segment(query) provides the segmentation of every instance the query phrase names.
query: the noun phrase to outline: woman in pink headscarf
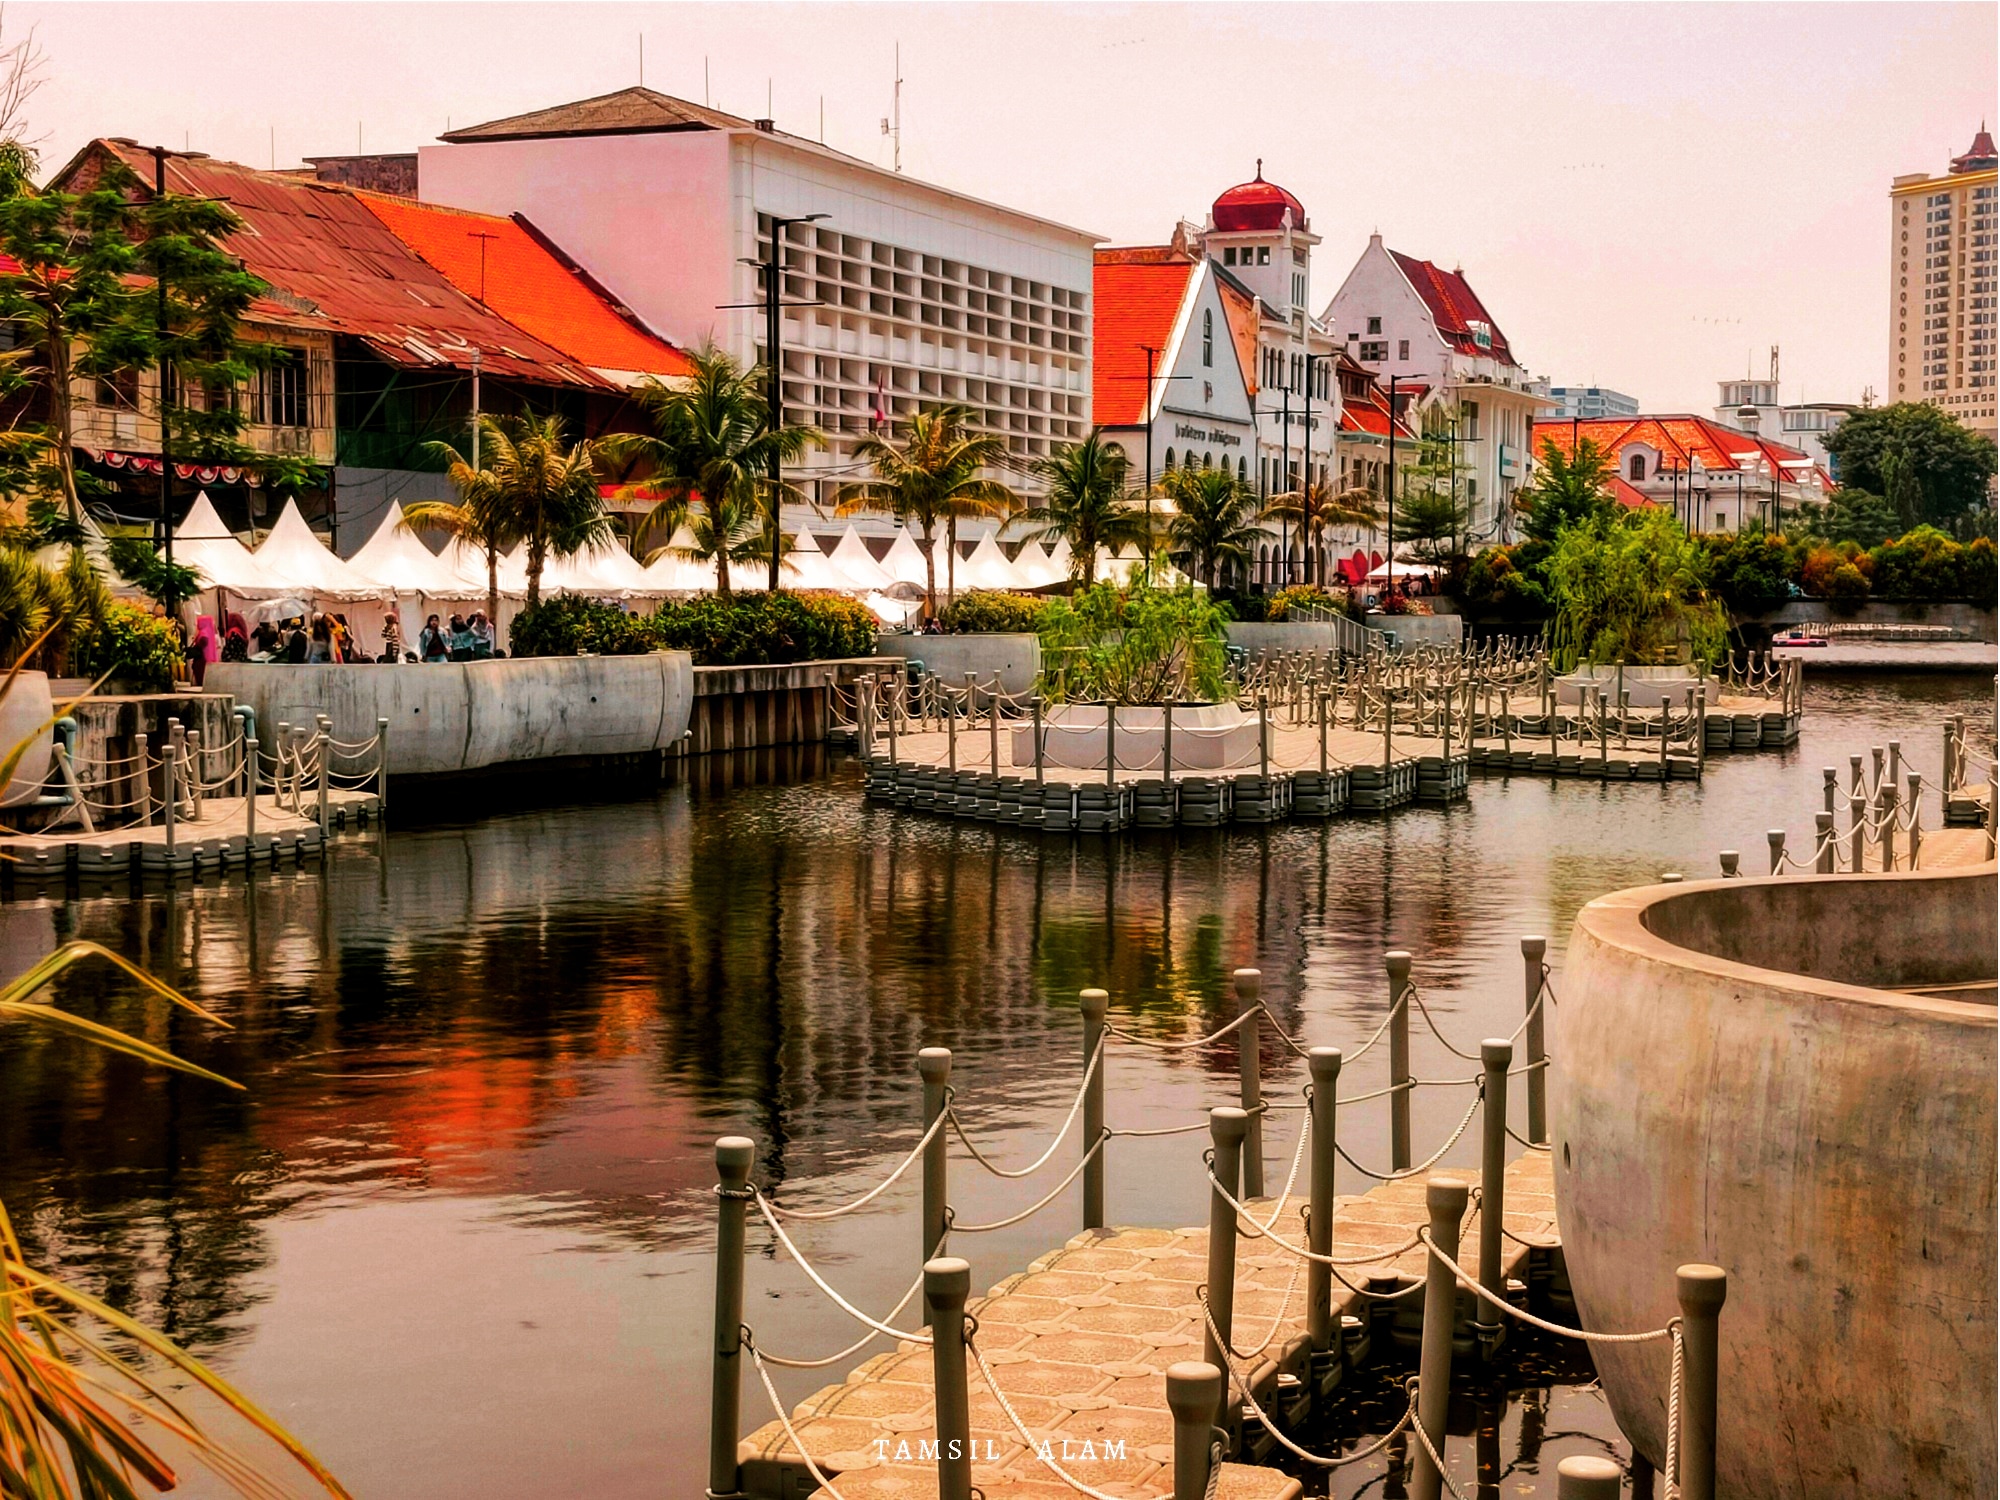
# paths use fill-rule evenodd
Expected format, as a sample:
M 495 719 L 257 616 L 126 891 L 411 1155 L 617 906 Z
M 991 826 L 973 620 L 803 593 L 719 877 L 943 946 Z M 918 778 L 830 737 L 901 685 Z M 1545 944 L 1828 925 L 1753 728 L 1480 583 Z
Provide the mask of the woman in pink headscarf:
M 206 668 L 219 657 L 220 647 L 214 616 L 204 615 L 198 617 L 195 639 L 187 649 L 192 675 L 198 689 L 204 684 Z

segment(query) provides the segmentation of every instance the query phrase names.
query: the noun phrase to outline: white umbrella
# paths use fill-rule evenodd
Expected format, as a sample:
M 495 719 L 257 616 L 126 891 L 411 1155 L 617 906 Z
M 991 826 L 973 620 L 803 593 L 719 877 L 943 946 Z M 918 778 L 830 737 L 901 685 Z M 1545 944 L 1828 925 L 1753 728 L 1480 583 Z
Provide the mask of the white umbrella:
M 864 597 L 865 606 L 883 623 L 891 625 L 903 625 L 921 608 L 920 602 L 909 602 L 896 600 L 880 592 L 871 592 Z
M 860 586 L 880 590 L 900 580 L 873 558 L 854 526 L 849 524 L 829 557 L 831 562 Z
M 1398 578 L 1411 577 L 1429 577 L 1435 574 L 1435 568 L 1425 565 L 1410 564 L 1398 561 L 1392 564 L 1386 562 L 1378 566 L 1366 575 L 1368 581 L 1387 581 L 1392 575 L 1390 570 L 1393 565 L 1393 576 Z

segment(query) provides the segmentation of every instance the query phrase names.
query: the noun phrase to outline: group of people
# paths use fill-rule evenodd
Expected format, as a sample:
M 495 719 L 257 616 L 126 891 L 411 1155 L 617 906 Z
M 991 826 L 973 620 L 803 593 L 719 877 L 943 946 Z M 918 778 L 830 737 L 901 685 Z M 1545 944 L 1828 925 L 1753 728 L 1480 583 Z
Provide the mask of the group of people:
M 447 628 L 436 613 L 428 616 L 413 648 L 406 651 L 397 610 L 389 609 L 383 621 L 381 653 L 372 656 L 359 643 L 344 614 L 315 612 L 281 621 L 264 620 L 252 630 L 241 613 L 228 612 L 219 631 L 214 615 L 198 616 L 194 636 L 185 646 L 189 673 L 198 688 L 204 684 L 207 667 L 216 661 L 299 664 L 392 663 L 422 663 L 487 659 L 495 656 L 494 633 L 483 611 L 476 611 L 468 617 L 452 614 Z

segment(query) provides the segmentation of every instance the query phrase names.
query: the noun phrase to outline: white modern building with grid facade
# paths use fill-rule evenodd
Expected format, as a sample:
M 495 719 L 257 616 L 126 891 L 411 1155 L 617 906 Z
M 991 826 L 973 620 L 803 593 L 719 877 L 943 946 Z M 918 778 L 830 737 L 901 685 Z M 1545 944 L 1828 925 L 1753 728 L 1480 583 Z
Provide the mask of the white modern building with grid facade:
M 1991 135 L 1982 127 L 1969 150 L 1953 160 L 1946 175 L 1905 174 L 1891 183 L 1890 393 L 1892 400 L 1934 403 L 1971 429 L 1993 437 L 1996 430 L 1996 392 L 2000 390 L 2000 290 L 1996 290 L 1996 270 L 2000 270 L 1999 155 Z
M 786 418 L 820 428 L 828 442 L 801 462 L 792 477 L 822 501 L 860 471 L 854 449 L 861 437 L 924 406 L 958 402 L 973 409 L 976 426 L 1006 439 L 1013 485 L 1030 489 L 1029 465 L 1091 431 L 1093 235 L 897 174 L 777 129 L 640 88 L 453 132 L 419 154 L 419 193 L 425 200 L 522 216 L 555 241 L 648 327 L 687 348 L 711 341 L 747 363 L 766 359 L 762 279 L 773 220 L 824 216 L 784 228 L 780 354 Z

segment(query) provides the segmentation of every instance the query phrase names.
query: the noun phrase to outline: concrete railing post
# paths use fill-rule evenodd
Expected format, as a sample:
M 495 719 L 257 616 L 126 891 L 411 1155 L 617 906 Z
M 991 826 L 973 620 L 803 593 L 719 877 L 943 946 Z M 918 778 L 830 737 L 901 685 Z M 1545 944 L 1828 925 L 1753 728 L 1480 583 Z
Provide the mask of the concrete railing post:
M 323 837 L 329 832 L 328 812 L 330 764 L 332 753 L 332 741 L 327 730 L 321 729 L 317 736 L 318 753 L 317 798 L 317 821 Z
M 1080 1006 L 1083 1022 L 1083 1056 L 1088 1078 L 1084 1092 L 1082 1149 L 1087 1155 L 1098 1147 L 1103 1136 L 1106 1058 L 1098 1052 L 1103 1045 L 1108 1004 L 1108 992 L 1094 988 L 1081 991 Z M 1099 1148 L 1083 1167 L 1083 1228 L 1102 1228 L 1105 1224 L 1105 1156 Z
M 1835 854 L 1834 815 L 1830 810 L 1815 813 L 1815 872 L 1823 874 L 1830 874 L 1835 872 Z
M 1722 877 L 1726 879 L 1738 877 L 1740 872 L 1740 852 L 1735 850 L 1722 850 L 1717 853 Z
M 1907 869 L 1914 871 L 1919 867 L 1921 840 L 1921 802 L 1922 778 L 1920 772 L 1907 772 L 1907 805 L 1910 811 L 1909 826 L 1907 830 Z
M 1863 770 L 1863 755 L 1854 754 L 1849 757 L 1850 780 L 1849 785 L 1850 794 L 1863 792 L 1865 788 L 1865 780 Z
M 947 1129 L 939 1129 L 925 1147 L 922 1168 L 922 1243 L 919 1262 L 927 1263 L 938 1254 L 947 1227 L 948 1211 L 947 1156 Z M 949 1106 L 949 1083 L 952 1060 L 951 1050 L 940 1047 L 925 1047 L 918 1053 L 918 1068 L 922 1083 L 923 1128 L 928 1133 Z
M 1214 1365 L 1196 1361 L 1180 1361 L 1165 1370 L 1166 1398 L 1173 1420 L 1173 1500 L 1205 1500 L 1210 1472 L 1215 1417 L 1223 1392 L 1223 1372 Z
M 1546 1012 L 1541 1003 L 1544 985 L 1543 971 L 1547 947 L 1546 938 L 1541 936 L 1524 936 L 1520 943 L 1524 964 L 1525 1004 L 1527 1017 L 1524 1034 L 1527 1065 L 1527 1120 L 1529 1141 L 1536 1145 L 1546 1144 L 1546 1067 L 1540 1066 L 1545 1060 L 1545 1032 Z
M 1033 768 L 1036 786 L 1041 786 L 1044 781 L 1044 757 L 1045 735 L 1043 716 L 1043 700 L 1038 694 L 1032 701 Z
M 924 1297 L 932 1335 L 939 1500 L 972 1500 L 971 1469 L 972 1449 L 964 1310 L 970 1288 L 970 1268 L 965 1259 L 939 1256 L 924 1265 Z
M 1853 873 L 1863 872 L 1865 861 L 1866 837 L 1866 799 L 1857 791 L 1850 795 L 1849 806 L 1851 824 L 1850 839 L 1850 867 Z
M 1117 766 L 1116 755 L 1117 703 L 1107 701 L 1105 735 L 1106 755 L 1105 778 L 1107 787 L 1115 787 Z
M 190 731 L 184 740 L 187 756 L 187 783 L 189 822 L 200 823 L 203 817 L 202 797 L 205 766 L 205 758 L 202 753 L 202 738 L 199 731 Z
M 1237 1032 L 1239 1055 L 1239 1103 L 1247 1117 L 1247 1129 L 1243 1151 L 1241 1196 L 1245 1201 L 1262 1196 L 1264 1189 L 1263 1115 L 1261 1089 L 1261 970 L 1243 967 L 1233 973 L 1239 1016 L 1245 1017 Z
M 1237 1230 L 1236 1212 L 1213 1183 L 1211 1189 L 1206 1281 L 1211 1328 L 1204 1324 L 1204 1360 L 1219 1370 L 1228 1370 L 1228 1354 L 1223 1346 L 1231 1337 Z M 1238 1182 L 1248 1118 L 1240 1108 L 1221 1106 L 1210 1109 L 1213 1173 L 1216 1183 L 1228 1187 Z M 1216 1425 L 1234 1429 L 1233 1404 L 1226 1381 L 1216 1409 Z
M 246 738 L 244 745 L 246 794 L 245 798 L 246 844 L 255 841 L 257 804 L 261 774 L 259 741 L 254 737 Z M 246 859 L 250 857 L 250 852 L 246 847 Z
M 1678 1476 L 1682 1500 L 1716 1500 L 1716 1426 L 1718 1406 L 1719 1314 L 1727 1295 L 1727 1273 L 1719 1267 L 1697 1263 L 1679 1266 L 1676 1273 L 1676 1292 L 1681 1312 L 1684 1353 Z
M 1769 851 L 1769 874 L 1776 877 L 1782 873 L 1785 856 L 1786 835 L 1784 829 L 1769 829 L 1766 834 Z
M 1835 767 L 1822 767 L 1824 809 L 1829 815 L 1837 811 L 1836 803 L 1838 784 L 1838 773 Z
M 176 850 L 176 827 L 179 811 L 179 759 L 178 744 L 170 737 L 162 748 L 163 770 L 163 795 L 162 804 L 165 851 L 171 859 Z
M 714 1330 L 708 1491 L 711 1496 L 726 1497 L 740 1494 L 737 1452 L 739 1437 L 746 1212 L 750 1194 L 747 1184 L 754 1159 L 754 1142 L 747 1137 L 727 1136 L 716 1140 L 715 1155 L 718 1177 L 718 1221 L 715 1268 Z
M 1558 1465 L 1557 1500 L 1620 1500 L 1623 1474 L 1617 1463 L 1609 1459 L 1596 1456 L 1578 1455 L 1562 1459 Z
M 1668 756 L 1671 735 L 1672 701 L 1670 696 L 1663 695 L 1661 699 L 1660 720 L 1660 778 L 1664 783 L 1669 775 Z
M 1000 773 L 1000 714 L 1002 693 L 997 672 L 989 690 L 989 770 L 996 779 Z
M 133 800 L 138 827 L 150 826 L 152 817 L 150 767 L 148 763 L 148 735 L 142 731 L 134 734 L 134 750 L 136 781 L 136 790 Z
M 1162 714 L 1163 737 L 1162 752 L 1162 777 L 1170 783 L 1173 775 L 1173 704 L 1169 701 L 1163 705 Z
M 1888 757 L 1887 776 L 1889 784 L 1893 787 L 1899 786 L 1903 779 L 1902 762 L 1902 748 L 1900 740 L 1890 740 L 1887 744 Z
M 1391 1155 L 1392 1170 L 1405 1170 L 1411 1162 L 1410 1009 L 1407 999 L 1412 959 L 1408 952 L 1396 950 L 1385 953 L 1384 960 L 1389 982 L 1391 1009 L 1389 1032 L 1390 1049 Z
M 376 791 L 379 813 L 386 815 L 390 730 L 389 719 L 377 718 L 377 748 Z
M 1257 698 L 1259 771 L 1260 777 L 1268 778 L 1270 757 L 1270 721 L 1268 695 L 1260 691 Z
M 1875 801 L 1882 872 L 1892 872 L 1895 867 L 1896 832 L 1895 817 L 1896 789 L 1892 783 L 1884 781 L 1879 786 Z
M 1418 1421 L 1432 1446 L 1442 1458 L 1445 1446 L 1457 1294 L 1456 1274 L 1436 1256 L 1428 1254 L 1419 1365 Z M 1458 1258 L 1461 1227 L 1468 1200 L 1468 1185 L 1455 1177 L 1433 1176 L 1428 1180 L 1426 1192 L 1431 1242 L 1454 1260 Z M 1441 1500 L 1443 1475 L 1421 1443 L 1417 1445 L 1411 1491 L 1414 1500 Z
M 1337 1090 L 1343 1055 L 1339 1048 L 1315 1047 L 1309 1050 L 1311 1155 L 1307 1218 L 1308 1250 L 1323 1257 L 1331 1253 L 1336 1184 Z M 1339 1327 L 1332 1308 L 1331 1267 L 1316 1260 L 1307 1264 L 1307 1321 L 1312 1350 L 1315 1358 L 1339 1354 Z
M 1483 1081 L 1482 1160 L 1479 1250 L 1479 1281 L 1487 1291 L 1504 1300 L 1506 1288 L 1502 1243 L 1505 1207 L 1505 1175 L 1507 1159 L 1508 1073 L 1514 1050 L 1510 1040 L 1488 1038 L 1481 1042 Z M 1496 1334 L 1504 1323 L 1500 1314 L 1488 1304 L 1479 1308 L 1482 1320 L 1496 1325 Z

